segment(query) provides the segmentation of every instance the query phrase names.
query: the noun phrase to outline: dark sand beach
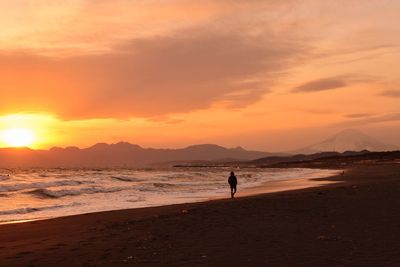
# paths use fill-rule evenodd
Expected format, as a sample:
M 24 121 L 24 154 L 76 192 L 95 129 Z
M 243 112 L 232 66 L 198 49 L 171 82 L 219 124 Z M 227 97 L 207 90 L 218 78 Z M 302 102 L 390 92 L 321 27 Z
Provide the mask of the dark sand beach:
M 400 266 L 400 163 L 388 163 L 368 166 L 354 166 L 342 176 L 333 177 L 328 180 L 338 182 L 311 188 L 240 197 L 240 188 L 236 199 L 213 200 L 209 202 L 97 213 L 15 224 L 0 225 L 0 266 L 7 266 L 364 266 Z

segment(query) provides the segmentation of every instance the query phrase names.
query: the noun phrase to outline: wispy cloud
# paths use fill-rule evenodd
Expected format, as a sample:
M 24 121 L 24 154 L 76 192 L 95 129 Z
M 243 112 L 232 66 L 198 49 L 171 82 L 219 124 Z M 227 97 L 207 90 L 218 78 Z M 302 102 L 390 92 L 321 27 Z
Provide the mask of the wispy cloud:
M 380 95 L 383 96 L 389 97 L 400 98 L 400 90 L 387 90 L 382 92 L 381 91 Z
M 338 78 L 323 78 L 325 79 L 320 79 L 308 82 L 307 82 L 292 89 L 291 91 L 295 93 L 303 93 L 316 92 L 330 90 L 342 88 L 347 86 L 348 84 L 344 79 Z
M 362 118 L 357 118 L 334 124 L 334 126 L 347 127 L 351 127 L 364 125 L 371 124 L 389 122 L 396 122 L 400 121 L 400 113 L 387 113 L 389 114 L 378 115 Z
M 354 119 L 359 118 L 364 118 L 373 116 L 376 114 L 368 113 L 353 113 L 351 114 L 346 114 L 345 117 Z
M 311 81 L 304 83 L 296 87 L 291 90 L 292 93 L 308 93 L 324 91 L 339 89 L 344 88 L 348 86 L 360 83 L 371 82 L 378 80 L 380 78 L 367 75 L 352 74 L 343 75 L 334 77 L 323 78 Z

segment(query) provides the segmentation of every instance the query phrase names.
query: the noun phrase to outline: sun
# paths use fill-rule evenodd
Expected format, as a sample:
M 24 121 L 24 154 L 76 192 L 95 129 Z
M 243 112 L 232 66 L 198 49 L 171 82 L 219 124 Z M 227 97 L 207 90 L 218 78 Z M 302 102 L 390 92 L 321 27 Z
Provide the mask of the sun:
M 5 142 L 8 146 L 13 147 L 28 147 L 32 145 L 36 140 L 36 137 L 34 131 L 30 129 L 24 128 L 14 128 L 10 129 L 7 129 L 3 131 L 3 135 L 2 136 L 4 144 Z

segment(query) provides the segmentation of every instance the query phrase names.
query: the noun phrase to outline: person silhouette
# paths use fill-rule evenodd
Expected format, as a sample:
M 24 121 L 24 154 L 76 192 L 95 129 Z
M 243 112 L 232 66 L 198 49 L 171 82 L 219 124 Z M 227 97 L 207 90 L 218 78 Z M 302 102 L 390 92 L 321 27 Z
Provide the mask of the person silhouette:
M 233 170 L 230 174 L 229 179 L 228 177 L 228 182 L 230 186 L 231 194 L 231 198 L 234 198 L 234 196 L 237 190 L 237 178 L 234 173 Z

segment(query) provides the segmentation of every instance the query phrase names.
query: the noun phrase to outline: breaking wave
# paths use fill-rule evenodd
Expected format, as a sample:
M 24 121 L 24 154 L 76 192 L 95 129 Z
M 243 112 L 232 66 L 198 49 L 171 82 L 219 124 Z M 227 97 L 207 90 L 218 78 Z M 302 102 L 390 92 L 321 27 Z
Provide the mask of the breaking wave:
M 34 207 L 18 208 L 20 209 L 6 210 L 0 211 L 0 215 L 5 215 L 20 214 L 24 214 L 41 211 L 48 210 L 65 208 L 67 207 L 71 207 L 81 205 L 80 203 L 74 202 L 75 203 L 64 205 L 56 205 L 50 206 Z
M 129 182 L 139 182 L 143 181 L 143 179 L 135 178 L 136 177 L 122 176 L 111 176 L 111 178 L 122 181 Z
M 10 176 L 8 175 L 0 175 L 0 181 L 3 181 L 11 179 L 10 178 Z
M 153 183 L 154 188 L 155 187 L 162 188 L 172 188 L 177 186 L 176 184 L 166 183 Z
M 127 189 L 127 188 L 118 187 L 104 188 L 95 187 L 91 187 L 89 188 L 83 188 L 75 190 L 73 189 L 54 190 L 46 189 L 36 189 L 29 192 L 28 193 L 36 196 L 42 198 L 60 198 L 68 196 L 78 196 L 84 194 L 108 193 L 111 193 L 121 191 Z
M 67 186 L 77 186 L 81 185 L 85 183 L 92 183 L 87 181 L 66 180 L 61 180 L 63 181 L 47 182 L 43 182 L 25 183 L 0 185 L 0 192 L 10 192 L 23 190 L 35 188 L 41 189 L 42 188 L 54 187 Z

